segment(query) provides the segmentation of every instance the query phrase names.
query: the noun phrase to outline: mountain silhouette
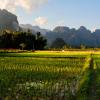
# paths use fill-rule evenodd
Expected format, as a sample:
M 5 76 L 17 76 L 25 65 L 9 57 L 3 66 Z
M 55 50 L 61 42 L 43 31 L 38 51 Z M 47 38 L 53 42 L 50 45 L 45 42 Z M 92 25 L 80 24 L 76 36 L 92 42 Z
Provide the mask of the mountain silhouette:
M 66 43 L 66 44 L 71 46 L 74 47 L 80 47 L 80 45 L 85 45 L 87 47 L 100 47 L 100 30 L 95 30 L 95 32 L 92 32 L 86 28 L 87 27 L 82 26 L 78 29 L 77 30 L 73 28 L 71 29 L 68 27 L 67 27 L 63 26 L 65 27 L 61 26 L 62 27 L 59 26 L 57 27 L 52 31 L 46 33 L 46 37 L 48 41 L 48 45 L 51 46 L 54 41 L 58 38 L 62 38 Z
M 49 47 L 54 44 L 57 39 L 57 42 L 60 37 L 60 41 L 62 38 L 62 41 L 66 43 L 66 44 L 71 46 L 72 47 L 81 47 L 79 46 L 83 45 L 87 47 L 100 47 L 100 29 L 97 29 L 93 32 L 92 32 L 89 30 L 84 26 L 80 26 L 80 28 L 78 29 L 72 28 L 72 29 L 68 27 L 64 26 L 58 26 L 56 27 L 51 31 L 52 30 L 42 29 L 38 26 L 33 26 L 30 24 L 20 24 L 19 26 L 19 23 L 17 19 L 17 16 L 11 13 L 4 9 L 2 11 L 0 8 L 0 31 L 3 30 L 4 30 L 21 31 L 19 30 L 24 31 L 28 31 L 26 30 L 30 29 L 34 35 L 37 32 L 41 32 L 44 37 L 45 35 L 45 39 L 46 38 L 48 43 L 48 47 Z
M 15 31 L 19 31 L 20 28 L 19 25 L 17 18 L 17 16 L 11 13 L 4 9 L 2 11 L 0 8 L 0 30 L 8 30 Z

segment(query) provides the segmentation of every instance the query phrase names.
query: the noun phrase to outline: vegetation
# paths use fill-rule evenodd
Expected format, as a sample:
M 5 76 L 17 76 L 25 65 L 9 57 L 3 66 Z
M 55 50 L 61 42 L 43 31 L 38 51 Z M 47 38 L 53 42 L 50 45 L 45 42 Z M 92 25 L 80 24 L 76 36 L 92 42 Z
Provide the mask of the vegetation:
M 59 48 L 57 49 L 64 48 L 62 47 L 66 45 L 66 44 L 62 38 L 56 38 L 56 40 L 52 43 L 51 48 Z
M 100 55 L 92 54 L 91 56 L 91 52 L 71 52 L 73 51 L 67 52 L 59 52 L 57 51 L 53 52 L 44 51 L 42 52 L 37 52 L 31 53 L 33 52 L 15 53 L 0 53 L 0 98 L 4 100 L 13 100 L 11 99 L 18 100 L 59 100 L 99 100 L 100 91 L 100 87 L 99 83 L 100 81 L 99 68 Z
M 37 50 L 43 50 L 45 48 L 47 40 L 46 42 L 46 40 L 41 34 L 40 32 L 37 32 L 35 35 L 30 32 L 31 31 L 25 32 L 17 32 L 3 31 L 2 35 L 0 37 L 0 48 L 4 48 L 9 49 L 9 48 L 27 50 L 34 50 L 32 49 Z

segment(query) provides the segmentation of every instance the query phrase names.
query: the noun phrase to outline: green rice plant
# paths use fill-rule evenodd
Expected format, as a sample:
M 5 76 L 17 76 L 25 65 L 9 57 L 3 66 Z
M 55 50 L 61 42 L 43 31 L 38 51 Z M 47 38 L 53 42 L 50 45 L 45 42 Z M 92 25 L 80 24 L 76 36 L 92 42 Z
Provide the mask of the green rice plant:
M 61 54 L 57 52 L 58 53 L 46 53 L 42 52 L 42 53 L 37 52 L 35 53 L 10 53 L 0 54 L 0 87 L 3 86 L 0 89 L 0 93 L 3 98 L 13 98 L 21 100 L 23 99 L 24 100 L 28 98 L 33 99 L 34 97 L 34 100 L 36 99 L 51 100 L 49 99 L 55 100 L 58 98 L 60 98 L 62 100 L 66 100 L 66 98 L 69 100 L 77 96 L 77 90 L 80 79 L 84 76 L 84 72 L 86 69 L 87 68 L 83 66 L 89 65 L 86 63 L 90 60 L 88 59 L 87 61 L 86 55 L 80 54 L 79 55 L 75 53 L 76 54 L 61 53 Z

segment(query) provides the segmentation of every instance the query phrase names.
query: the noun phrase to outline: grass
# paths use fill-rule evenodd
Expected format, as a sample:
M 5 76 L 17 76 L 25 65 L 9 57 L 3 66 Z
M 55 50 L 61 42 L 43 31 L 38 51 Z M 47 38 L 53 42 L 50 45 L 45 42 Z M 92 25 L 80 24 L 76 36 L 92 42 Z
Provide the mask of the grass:
M 87 91 L 91 97 L 92 93 L 87 89 L 90 89 L 89 86 L 92 80 L 91 81 L 91 76 L 94 74 L 90 72 L 94 72 L 94 68 L 90 71 L 91 63 L 91 58 L 93 58 L 95 62 L 95 64 L 93 63 L 92 65 L 95 66 L 96 74 L 97 74 L 96 81 L 97 88 L 95 92 L 97 93 L 95 97 L 98 97 L 100 93 L 100 88 L 99 81 L 100 83 L 99 65 L 100 59 L 98 53 L 91 52 L 84 51 L 53 51 L 35 51 L 37 52 L 11 53 L 0 53 L 0 94 L 2 99 L 5 100 L 17 99 L 20 100 L 59 100 L 83 100 L 87 100 L 88 96 Z M 91 54 L 91 53 L 92 53 L 92 57 Z

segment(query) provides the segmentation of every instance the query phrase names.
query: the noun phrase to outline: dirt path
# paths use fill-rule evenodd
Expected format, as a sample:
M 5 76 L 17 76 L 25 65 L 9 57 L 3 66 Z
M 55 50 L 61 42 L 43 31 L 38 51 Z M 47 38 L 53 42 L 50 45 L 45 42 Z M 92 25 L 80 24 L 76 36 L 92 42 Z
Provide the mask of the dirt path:
M 96 93 L 96 87 L 97 89 L 96 84 L 96 70 L 93 69 L 93 60 L 92 58 L 90 65 L 91 74 L 90 75 L 90 81 L 88 91 L 88 96 L 89 94 L 88 99 L 89 100 L 99 100 Z
M 91 73 L 91 75 L 92 73 L 90 82 L 89 87 L 89 93 L 88 100 L 98 100 L 96 94 L 96 72 L 94 71 Z

